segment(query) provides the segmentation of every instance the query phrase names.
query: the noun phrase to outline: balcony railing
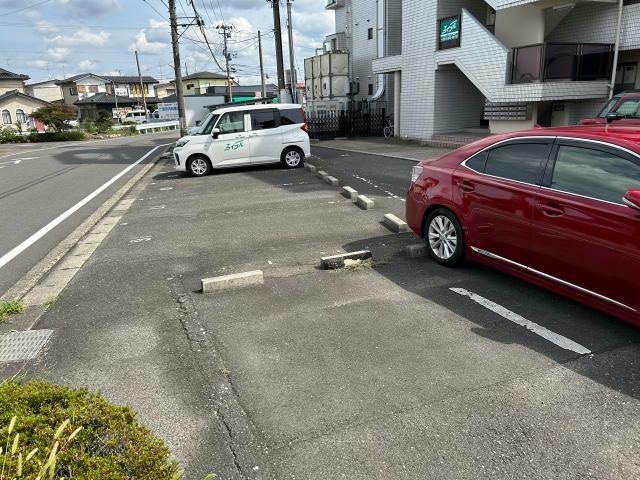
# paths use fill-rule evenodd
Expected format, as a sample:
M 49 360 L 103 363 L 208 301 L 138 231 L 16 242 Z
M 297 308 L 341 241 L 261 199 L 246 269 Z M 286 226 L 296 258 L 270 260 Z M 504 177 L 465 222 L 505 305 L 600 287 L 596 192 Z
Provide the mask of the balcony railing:
M 561 43 L 542 43 L 513 49 L 511 79 L 511 83 L 516 84 L 565 80 L 577 81 L 604 80 L 610 78 L 613 60 L 613 44 Z
M 328 9 L 331 9 L 336 10 L 336 9 L 344 7 L 344 0 L 327 0 L 326 7 L 324 8 Z

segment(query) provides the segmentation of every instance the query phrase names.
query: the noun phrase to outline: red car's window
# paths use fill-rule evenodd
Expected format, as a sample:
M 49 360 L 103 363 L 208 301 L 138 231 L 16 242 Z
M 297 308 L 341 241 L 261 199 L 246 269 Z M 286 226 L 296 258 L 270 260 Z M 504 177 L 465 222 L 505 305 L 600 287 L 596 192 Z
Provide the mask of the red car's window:
M 541 166 L 543 161 L 547 160 L 552 145 L 544 143 L 518 143 L 503 146 L 490 150 L 484 171 L 485 174 L 517 181 L 534 184 L 538 181 Z
M 619 204 L 623 204 L 623 196 L 627 190 L 640 188 L 640 165 L 610 153 L 593 149 L 562 145 L 559 148 L 552 179 L 552 188 L 565 192 L 572 193 Z
M 616 113 L 627 118 L 640 118 L 640 98 L 636 99 L 632 99 L 623 101 L 616 111 Z

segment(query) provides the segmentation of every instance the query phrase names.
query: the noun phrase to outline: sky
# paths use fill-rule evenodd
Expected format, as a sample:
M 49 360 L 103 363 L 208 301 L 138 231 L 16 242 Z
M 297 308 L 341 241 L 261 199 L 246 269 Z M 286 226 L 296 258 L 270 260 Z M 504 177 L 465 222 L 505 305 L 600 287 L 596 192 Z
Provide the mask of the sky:
M 142 74 L 152 76 L 161 82 L 173 79 L 173 62 L 166 0 L 0 0 L 0 68 L 30 76 L 28 83 L 68 77 L 76 74 L 89 72 L 100 75 L 137 75 L 134 51 L 139 52 Z M 264 0 L 194 0 L 197 9 L 205 24 L 205 33 L 215 56 L 223 68 L 222 36 L 215 27 L 223 23 L 232 26 L 229 50 L 234 56 L 232 63 L 235 78 L 243 85 L 260 83 L 257 32 L 262 31 L 265 71 L 268 83 L 277 83 L 273 21 L 271 4 Z M 295 57 L 299 80 L 303 75 L 303 59 L 314 55 L 315 48 L 321 47 L 324 37 L 334 31 L 333 11 L 325 11 L 326 0 L 293 0 L 293 16 Z M 180 43 L 183 72 L 209 71 L 222 73 L 214 61 L 198 28 L 189 26 L 184 33 Z M 286 25 L 286 0 L 281 0 L 281 10 L 285 68 L 289 65 Z M 193 17 L 193 10 L 188 0 L 177 0 L 178 17 Z

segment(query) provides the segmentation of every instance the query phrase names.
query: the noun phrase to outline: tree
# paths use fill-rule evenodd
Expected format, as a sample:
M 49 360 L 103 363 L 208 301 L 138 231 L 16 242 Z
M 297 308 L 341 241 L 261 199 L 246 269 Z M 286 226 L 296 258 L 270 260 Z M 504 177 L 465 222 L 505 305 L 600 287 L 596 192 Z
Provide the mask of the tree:
M 51 105 L 43 106 L 32 113 L 31 117 L 40 121 L 46 125 L 54 128 L 58 131 L 62 131 L 70 128 L 68 121 L 76 119 L 77 115 L 77 111 L 75 107 L 69 105 L 59 104 L 53 104 Z
M 98 117 L 95 121 L 95 124 L 101 134 L 102 133 L 107 132 L 113 124 L 112 115 L 107 112 L 103 111 L 98 111 Z

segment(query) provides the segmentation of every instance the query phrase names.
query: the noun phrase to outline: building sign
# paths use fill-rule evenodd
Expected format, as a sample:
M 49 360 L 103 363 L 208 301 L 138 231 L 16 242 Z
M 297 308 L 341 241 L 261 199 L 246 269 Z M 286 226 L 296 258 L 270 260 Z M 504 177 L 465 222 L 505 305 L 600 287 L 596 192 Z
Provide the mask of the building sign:
M 178 111 L 178 104 L 176 101 L 171 103 L 162 103 L 158 104 L 157 112 L 158 114 L 158 118 L 164 120 L 178 120 L 179 116 Z
M 128 89 L 126 88 L 116 87 L 115 89 L 115 93 L 117 96 L 128 97 Z
M 439 49 L 454 48 L 460 46 L 461 30 L 461 15 L 445 18 L 439 20 Z

